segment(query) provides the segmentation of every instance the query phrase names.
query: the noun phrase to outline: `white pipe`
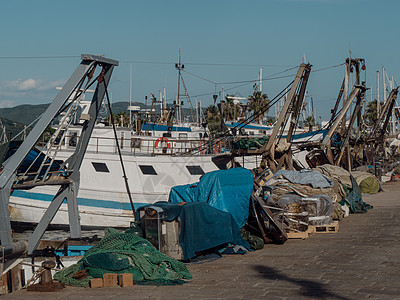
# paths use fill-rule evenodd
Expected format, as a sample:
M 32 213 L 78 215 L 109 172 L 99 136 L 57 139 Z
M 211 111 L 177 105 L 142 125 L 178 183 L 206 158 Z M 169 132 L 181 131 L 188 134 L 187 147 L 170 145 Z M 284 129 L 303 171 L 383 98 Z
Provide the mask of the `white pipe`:
M 132 64 L 130 64 L 130 106 L 132 106 Z M 129 126 L 133 125 L 132 124 L 132 118 L 131 114 L 132 114 L 130 110 L 129 115 Z
M 377 109 L 376 107 L 377 111 L 377 117 L 379 116 L 380 110 L 380 96 L 379 81 L 379 71 L 377 71 Z

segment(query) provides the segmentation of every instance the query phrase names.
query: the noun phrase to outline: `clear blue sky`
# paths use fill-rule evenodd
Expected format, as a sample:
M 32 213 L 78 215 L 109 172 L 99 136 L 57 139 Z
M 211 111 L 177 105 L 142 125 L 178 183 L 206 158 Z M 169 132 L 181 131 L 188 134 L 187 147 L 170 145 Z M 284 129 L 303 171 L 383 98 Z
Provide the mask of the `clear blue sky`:
M 51 102 L 57 93 L 54 87 L 62 85 L 78 65 L 81 53 L 100 54 L 120 61 L 120 66 L 116 68 L 111 85 L 113 101 L 129 101 L 129 69 L 132 62 L 133 76 L 133 101 L 142 101 L 146 95 L 157 94 L 166 85 L 168 99 L 175 99 L 177 92 L 177 73 L 173 65 L 177 60 L 180 47 L 186 71 L 215 82 L 234 82 L 258 79 L 259 68 L 263 68 L 263 77 L 283 71 L 302 62 L 304 54 L 315 70 L 343 63 L 351 47 L 352 57 L 365 57 L 367 68 L 367 86 L 373 85 L 373 93 L 376 93 L 376 71 L 383 67 L 400 83 L 399 41 L 398 37 L 400 2 L 395 0 L 282 0 L 248 1 L 223 0 L 181 1 L 102 1 L 2 1 L 0 61 L 0 108 L 29 103 L 36 104 Z M 336 99 L 344 74 L 344 66 L 327 70 L 311 73 L 307 92 L 313 97 L 318 116 L 327 119 Z M 253 82 L 240 87 L 236 84 L 214 85 L 184 72 L 185 81 L 193 102 L 195 95 L 206 106 L 212 103 L 212 96 L 208 94 L 221 91 L 222 87 L 230 93 L 246 97 L 252 92 Z M 272 99 L 292 78 L 278 80 L 264 81 L 263 90 Z M 74 56 L 69 58 L 14 59 L 10 57 L 31 57 Z M 282 74 L 295 74 L 294 70 Z

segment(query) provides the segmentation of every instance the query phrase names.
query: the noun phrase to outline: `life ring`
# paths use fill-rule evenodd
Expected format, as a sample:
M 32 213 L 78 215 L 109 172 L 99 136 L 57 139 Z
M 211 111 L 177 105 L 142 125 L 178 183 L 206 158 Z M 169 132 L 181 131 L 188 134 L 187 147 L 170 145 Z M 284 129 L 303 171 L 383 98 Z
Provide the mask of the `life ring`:
M 159 142 L 165 142 L 167 144 L 167 148 L 169 149 L 171 148 L 171 144 L 167 138 L 165 137 L 161 137 L 157 139 L 154 146 L 155 148 L 159 148 L 158 147 Z
M 206 152 L 207 147 L 207 143 L 204 141 L 200 143 L 199 149 L 201 154 L 205 154 Z
M 214 143 L 213 148 L 213 154 L 218 154 L 220 149 L 219 144 L 220 143 Z

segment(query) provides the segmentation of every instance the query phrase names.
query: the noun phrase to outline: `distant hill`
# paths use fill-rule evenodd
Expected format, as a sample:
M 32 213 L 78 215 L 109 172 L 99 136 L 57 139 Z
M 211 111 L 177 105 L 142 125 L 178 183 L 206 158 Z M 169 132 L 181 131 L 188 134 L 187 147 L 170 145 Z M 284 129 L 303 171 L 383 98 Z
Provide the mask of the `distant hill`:
M 0 117 L 5 119 L 23 124 L 28 125 L 32 122 L 46 110 L 49 104 L 44 104 L 34 105 L 24 104 L 26 105 L 21 105 L 11 108 L 0 108 Z
M 32 123 L 37 117 L 44 113 L 47 108 L 50 104 L 45 104 L 31 105 L 27 104 L 9 108 L 0 108 L 0 117 L 2 121 L 6 128 L 7 133 L 13 136 L 20 132 L 24 129 L 24 125 L 28 125 Z M 129 102 L 116 102 L 112 104 L 112 110 L 113 114 L 120 114 L 118 113 L 128 112 L 127 109 L 129 105 Z M 190 110 L 184 106 L 182 109 L 182 117 L 190 115 Z M 146 109 L 145 104 L 140 102 L 133 102 L 132 105 L 135 106 L 140 106 L 141 109 Z M 101 109 L 102 114 L 101 117 L 105 117 L 109 114 L 107 109 Z M 158 116 L 160 113 L 160 105 L 155 105 L 155 112 Z M 147 108 L 151 108 L 151 105 L 147 105 Z M 28 133 L 30 130 L 28 128 Z
M 50 104 L 45 104 L 33 105 L 28 104 L 24 105 L 20 105 L 15 107 L 9 108 L 0 108 L 0 117 L 8 120 L 14 122 L 19 123 L 23 125 L 28 125 L 32 123 L 37 117 L 44 113 L 44 112 Z M 127 109 L 129 105 L 129 102 L 116 102 L 112 104 L 112 110 L 113 114 L 118 114 L 124 112 L 128 112 Z M 145 104 L 140 102 L 133 102 L 132 105 L 136 106 L 140 106 L 141 110 L 145 108 Z M 189 115 L 189 109 L 183 107 L 182 112 L 182 117 Z M 156 114 L 160 114 L 160 105 L 155 105 Z M 151 108 L 151 105 L 147 105 L 147 108 Z M 105 113 L 107 115 L 108 113 L 108 109 Z

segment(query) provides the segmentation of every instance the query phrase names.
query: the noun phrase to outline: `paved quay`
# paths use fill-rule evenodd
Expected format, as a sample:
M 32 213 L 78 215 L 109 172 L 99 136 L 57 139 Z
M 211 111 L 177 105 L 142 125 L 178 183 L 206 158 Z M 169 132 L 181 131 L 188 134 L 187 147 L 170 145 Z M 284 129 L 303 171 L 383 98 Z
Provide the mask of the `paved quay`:
M 193 277 L 192 281 L 180 286 L 137 286 L 126 288 L 100 288 L 96 289 L 68 287 L 59 292 L 45 293 L 21 291 L 5 296 L 8 299 L 86 299 L 194 299 L 363 299 L 400 299 L 400 182 L 390 182 L 383 186 L 385 191 L 375 195 L 364 196 L 362 200 L 373 205 L 373 209 L 364 214 L 351 215 L 340 222 L 339 233 L 317 234 L 305 240 L 289 240 L 283 245 L 265 245 L 264 249 L 241 255 L 226 255 L 219 259 L 196 264 L 187 264 Z

